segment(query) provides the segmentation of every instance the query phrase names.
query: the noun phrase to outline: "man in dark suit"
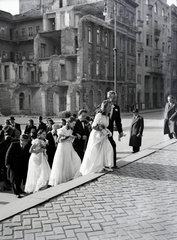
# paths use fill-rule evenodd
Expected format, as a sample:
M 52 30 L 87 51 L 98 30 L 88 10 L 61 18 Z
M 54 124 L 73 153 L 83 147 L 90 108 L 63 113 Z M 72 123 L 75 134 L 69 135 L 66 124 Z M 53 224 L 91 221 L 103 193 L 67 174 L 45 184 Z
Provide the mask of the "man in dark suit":
M 133 117 L 131 127 L 130 135 L 129 146 L 132 146 L 133 150 L 133 153 L 139 152 L 142 140 L 142 138 L 144 127 L 144 121 L 143 117 L 139 115 L 139 111 L 138 109 L 134 109 L 133 112 Z
M 10 181 L 12 186 L 12 190 L 15 195 L 19 198 L 21 197 L 20 194 L 22 191 L 21 189 L 22 179 L 24 184 L 26 181 L 28 165 L 28 163 L 30 155 L 29 150 L 30 148 L 29 139 L 28 135 L 24 134 L 23 133 L 20 137 L 20 141 L 16 142 L 12 142 L 7 151 L 5 158 L 5 164 L 7 168 L 7 174 L 8 178 Z
M 47 132 L 46 139 L 48 140 L 48 144 L 46 146 L 47 153 L 48 157 L 48 161 L 51 168 L 52 168 L 53 161 L 55 153 L 57 146 L 57 141 L 58 137 L 57 133 L 57 129 L 58 129 L 61 127 L 57 124 L 53 124 L 52 127 L 52 131 Z
M 80 109 L 78 113 L 78 120 L 77 118 L 75 126 L 73 130 L 73 135 L 76 136 L 76 137 L 73 143 L 73 146 L 75 150 L 78 154 L 82 161 L 86 147 L 89 135 L 89 131 L 87 125 L 86 117 L 87 111 L 84 109 Z
M 107 93 L 107 99 L 111 102 L 112 106 L 110 114 L 109 124 L 108 129 L 111 131 L 112 135 L 113 136 L 109 137 L 109 140 L 113 148 L 114 154 L 114 166 L 116 169 L 116 144 L 113 138 L 114 124 L 115 122 L 117 129 L 117 130 L 119 134 L 118 137 L 119 142 L 120 140 L 120 138 L 123 137 L 123 133 L 121 120 L 120 113 L 120 107 L 114 103 L 117 97 L 116 92 L 115 92 L 111 90 Z
M 176 127 L 177 119 L 177 105 L 174 100 L 174 97 L 171 95 L 169 95 L 167 99 L 168 101 L 165 106 L 164 115 L 164 134 L 168 134 L 169 138 L 177 138 L 177 125 Z
M 43 117 L 41 116 L 40 115 L 38 119 L 38 123 L 39 123 L 37 128 L 37 132 L 42 129 L 46 131 L 47 126 L 46 125 L 43 121 Z
M 15 122 L 15 118 L 12 116 L 11 115 L 10 120 L 11 126 L 19 131 L 19 135 L 21 135 L 21 133 L 22 133 L 20 124 L 19 124 Z

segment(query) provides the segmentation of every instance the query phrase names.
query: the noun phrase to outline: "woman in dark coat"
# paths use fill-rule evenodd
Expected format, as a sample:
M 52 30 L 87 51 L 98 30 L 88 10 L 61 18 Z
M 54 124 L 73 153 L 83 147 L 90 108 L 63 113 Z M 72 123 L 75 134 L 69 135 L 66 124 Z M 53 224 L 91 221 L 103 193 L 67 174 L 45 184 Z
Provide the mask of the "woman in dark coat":
M 131 127 L 130 138 L 129 142 L 129 146 L 132 146 L 133 148 L 133 153 L 138 152 L 140 149 L 142 138 L 142 136 L 144 128 L 144 121 L 143 117 L 139 115 L 139 111 L 138 109 L 134 109 L 133 112 L 133 117 Z
M 176 125 L 177 121 L 177 105 L 174 101 L 174 99 L 172 95 L 169 95 L 167 99 L 169 101 L 166 104 L 164 112 L 164 134 L 168 134 L 170 139 L 172 138 L 176 138 L 177 136 L 177 129 Z

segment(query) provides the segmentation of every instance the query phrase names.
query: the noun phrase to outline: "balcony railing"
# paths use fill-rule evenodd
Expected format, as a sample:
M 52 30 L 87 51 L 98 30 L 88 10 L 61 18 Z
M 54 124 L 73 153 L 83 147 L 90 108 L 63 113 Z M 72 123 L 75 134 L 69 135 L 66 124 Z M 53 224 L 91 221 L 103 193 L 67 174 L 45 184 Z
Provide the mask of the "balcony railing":
M 6 40 L 10 40 L 10 36 L 6 34 L 7 35 L 0 33 L 0 39 Z
M 137 42 L 137 51 L 142 52 L 143 50 L 143 45 L 144 47 L 143 43 L 139 42 Z
M 154 55 L 155 57 L 159 57 L 160 55 L 160 49 L 154 49 Z
M 21 35 L 17 36 L 13 36 L 13 41 L 24 41 L 33 40 L 34 38 L 37 34 L 32 34 L 30 35 L 22 35 L 24 36 Z

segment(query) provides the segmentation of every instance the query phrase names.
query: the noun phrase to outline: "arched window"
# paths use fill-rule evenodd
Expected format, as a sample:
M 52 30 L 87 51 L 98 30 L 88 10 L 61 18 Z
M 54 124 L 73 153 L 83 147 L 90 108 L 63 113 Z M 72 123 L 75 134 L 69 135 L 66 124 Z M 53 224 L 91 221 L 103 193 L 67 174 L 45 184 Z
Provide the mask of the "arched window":
M 24 104 L 25 96 L 23 92 L 19 94 L 19 109 L 22 110 L 24 109 Z

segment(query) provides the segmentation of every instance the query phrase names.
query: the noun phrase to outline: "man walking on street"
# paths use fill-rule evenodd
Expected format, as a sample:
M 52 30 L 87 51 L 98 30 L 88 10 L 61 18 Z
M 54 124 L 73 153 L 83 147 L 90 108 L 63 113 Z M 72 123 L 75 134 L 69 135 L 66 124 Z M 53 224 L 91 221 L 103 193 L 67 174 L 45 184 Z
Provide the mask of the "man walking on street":
M 112 135 L 113 136 L 109 137 L 109 140 L 113 148 L 114 156 L 114 166 L 116 169 L 116 144 L 113 138 L 114 124 L 115 123 L 117 128 L 118 134 L 119 132 L 118 138 L 119 142 L 121 137 L 122 138 L 124 134 L 123 133 L 121 120 L 120 113 L 120 108 L 119 106 L 115 104 L 115 102 L 117 98 L 116 92 L 112 90 L 110 90 L 107 94 L 107 98 L 111 103 L 111 109 L 109 123 L 108 129 L 111 131 Z

